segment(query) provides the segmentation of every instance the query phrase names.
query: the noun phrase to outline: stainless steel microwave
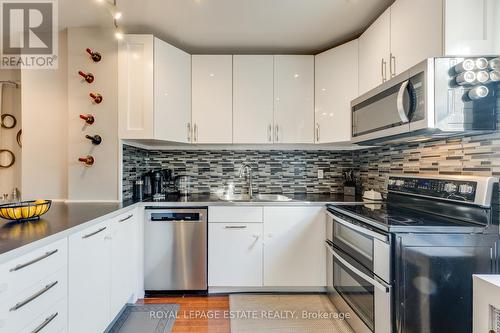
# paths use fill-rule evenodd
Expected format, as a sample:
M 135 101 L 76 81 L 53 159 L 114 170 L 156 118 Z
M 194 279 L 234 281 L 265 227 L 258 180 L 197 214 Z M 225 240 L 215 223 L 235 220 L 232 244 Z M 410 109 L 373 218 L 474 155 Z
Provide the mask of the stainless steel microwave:
M 352 128 L 352 141 L 359 144 L 374 145 L 380 144 L 423 141 L 436 138 L 468 134 L 477 134 L 495 131 L 497 122 L 496 112 L 500 105 L 500 81 L 497 75 L 500 68 L 495 68 L 500 61 L 497 57 L 478 57 L 470 59 L 460 58 L 429 58 L 361 96 L 351 102 Z

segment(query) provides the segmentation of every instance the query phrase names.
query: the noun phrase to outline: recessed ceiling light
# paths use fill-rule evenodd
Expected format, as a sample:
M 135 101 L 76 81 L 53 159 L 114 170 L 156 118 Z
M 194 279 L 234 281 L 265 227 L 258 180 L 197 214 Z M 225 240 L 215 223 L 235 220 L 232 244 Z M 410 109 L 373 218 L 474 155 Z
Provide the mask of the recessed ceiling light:
M 294 73 L 294 78 L 298 78 L 300 75 L 296 73 L 295 75 Z

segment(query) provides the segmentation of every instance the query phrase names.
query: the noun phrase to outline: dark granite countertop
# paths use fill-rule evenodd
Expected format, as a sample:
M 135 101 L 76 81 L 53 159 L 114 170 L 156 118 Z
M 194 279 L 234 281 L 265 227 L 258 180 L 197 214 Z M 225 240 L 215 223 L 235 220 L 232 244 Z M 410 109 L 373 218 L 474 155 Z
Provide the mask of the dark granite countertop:
M 127 207 L 133 205 L 134 201 L 127 201 L 122 203 L 71 203 L 53 202 L 49 211 L 37 221 L 21 222 L 13 222 L 0 218 L 0 255 L 34 242 L 63 232 L 93 220 Z
M 144 200 L 143 202 L 128 200 L 121 203 L 71 203 L 53 202 L 50 210 L 38 221 L 24 222 L 10 222 L 0 218 L 0 264 L 35 248 L 66 236 L 79 228 L 85 228 L 84 224 L 113 213 L 120 214 L 120 210 L 137 204 L 145 206 L 164 206 L 171 206 L 208 205 L 226 206 L 243 205 L 266 206 L 322 205 L 327 203 L 342 204 L 357 202 L 362 202 L 361 197 L 344 196 L 343 194 L 307 194 L 284 194 L 292 199 L 292 201 L 281 202 L 259 201 L 238 201 L 230 202 L 222 200 L 213 195 L 198 194 L 185 197 L 179 196 L 169 196 L 163 201 Z

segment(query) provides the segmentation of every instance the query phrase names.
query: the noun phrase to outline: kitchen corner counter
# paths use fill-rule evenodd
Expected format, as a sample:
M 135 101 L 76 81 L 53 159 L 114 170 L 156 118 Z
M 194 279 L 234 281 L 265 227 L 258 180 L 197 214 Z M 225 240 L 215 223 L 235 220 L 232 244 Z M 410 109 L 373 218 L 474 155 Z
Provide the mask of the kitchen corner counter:
M 127 201 L 120 203 L 109 203 L 95 202 L 75 203 L 53 202 L 49 211 L 37 221 L 21 222 L 10 222 L 0 218 L 0 264 L 34 249 L 67 236 L 69 234 L 99 222 L 105 218 L 109 218 L 122 213 L 128 209 L 133 209 L 135 202 L 131 201 Z

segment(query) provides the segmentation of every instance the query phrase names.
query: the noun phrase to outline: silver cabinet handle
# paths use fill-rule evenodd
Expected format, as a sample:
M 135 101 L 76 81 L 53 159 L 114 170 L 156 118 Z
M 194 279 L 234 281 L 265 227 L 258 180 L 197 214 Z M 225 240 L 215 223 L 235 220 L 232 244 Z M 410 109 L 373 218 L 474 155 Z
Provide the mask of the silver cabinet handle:
M 187 141 L 190 142 L 191 142 L 191 123 L 187 123 Z
M 319 142 L 320 140 L 320 125 L 318 122 L 316 125 L 316 141 Z
M 34 259 L 23 264 L 20 264 L 9 270 L 11 272 L 17 271 L 21 269 L 31 265 L 44 259 L 58 252 L 58 249 L 54 249 L 56 250 L 49 251 L 47 252 L 43 255 Z
M 198 127 L 196 123 L 194 125 L 194 141 L 197 142 L 198 140 Z
M 226 226 L 223 228 L 228 229 L 244 229 L 248 227 L 246 226 Z
M 13 307 L 8 310 L 10 311 L 15 311 L 21 308 L 34 300 L 45 293 L 52 288 L 58 283 L 58 280 L 47 285 L 42 289 L 31 296 L 20 302 L 16 303 Z
M 107 230 L 107 227 L 103 227 L 101 228 L 96 231 L 89 234 L 87 234 L 83 236 L 82 235 L 82 239 L 85 239 L 95 235 L 105 230 L 106 228 Z
M 128 216 L 124 218 L 119 220 L 118 222 L 120 223 L 128 220 L 133 217 L 133 214 L 132 214 L 128 215 Z
M 38 326 L 30 333 L 37 333 L 41 331 L 44 328 L 53 320 L 57 317 L 58 313 L 59 312 L 56 312 L 48 317 Z
M 382 58 L 381 64 L 382 76 L 382 82 L 386 82 L 387 80 L 387 64 L 385 60 L 385 59 Z
M 391 78 L 396 76 L 396 58 L 391 52 L 390 57 L 390 72 Z
M 279 125 L 276 125 L 275 128 L 275 138 L 276 142 L 279 142 Z
M 272 124 L 269 124 L 268 127 L 268 141 L 271 142 L 272 142 Z

